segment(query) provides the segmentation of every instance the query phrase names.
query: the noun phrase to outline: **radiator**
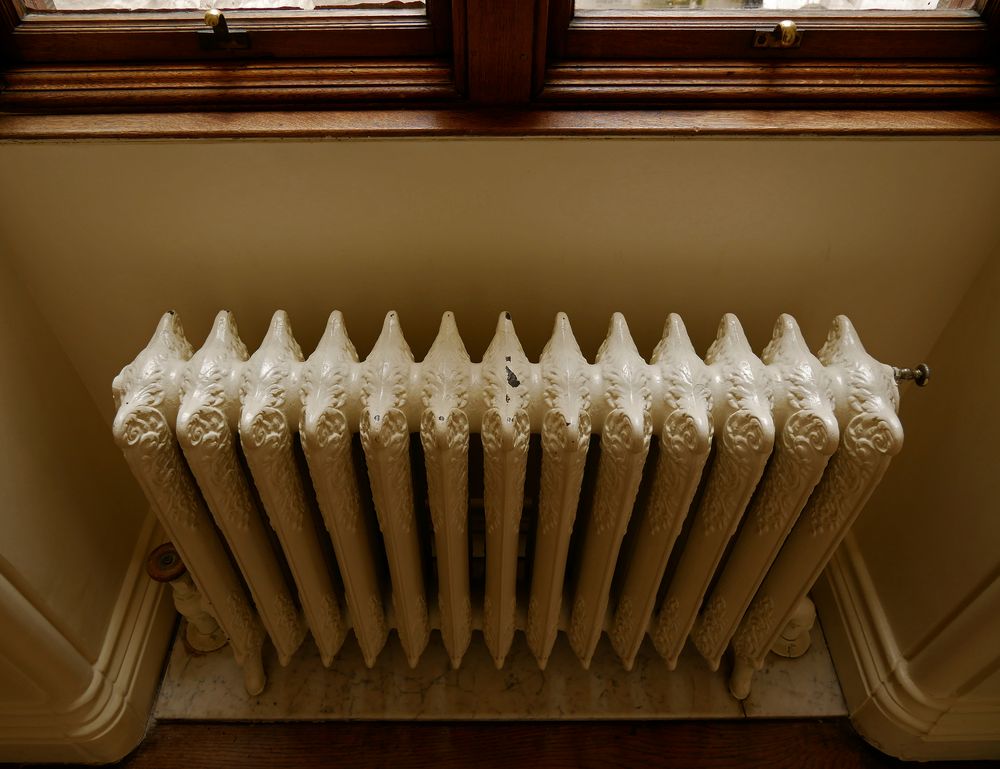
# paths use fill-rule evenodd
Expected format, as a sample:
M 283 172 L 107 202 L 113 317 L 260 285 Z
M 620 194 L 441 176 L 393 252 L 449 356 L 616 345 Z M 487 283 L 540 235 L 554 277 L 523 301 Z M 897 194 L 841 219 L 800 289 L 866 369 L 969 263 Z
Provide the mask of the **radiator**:
M 519 629 L 542 669 L 561 631 L 585 668 L 604 632 L 625 668 L 630 670 L 646 634 L 671 670 L 688 641 L 714 670 L 732 648 L 731 691 L 742 699 L 771 648 L 792 655 L 809 611 L 808 592 L 903 443 L 893 369 L 869 357 L 847 317 L 837 317 L 817 357 L 810 352 L 793 318 L 782 314 L 760 359 L 754 354 L 736 317 L 726 314 L 704 359 L 696 354 L 680 317 L 671 314 L 648 363 L 639 353 L 621 314 L 616 314 L 592 364 L 583 354 L 563 313 L 537 363 L 530 362 L 506 313 L 480 363 L 472 363 L 451 313 L 445 313 L 436 339 L 422 362 L 416 362 L 392 311 L 372 351 L 360 361 L 339 312 L 334 312 L 315 351 L 304 359 L 284 312 L 278 311 L 258 350 L 249 356 L 230 312 L 220 312 L 204 345 L 194 353 L 174 312 L 164 315 L 147 347 L 115 378 L 115 439 L 191 575 L 206 610 L 224 631 L 252 694 L 265 688 L 261 646 L 269 640 L 284 666 L 309 632 L 328 666 L 352 629 L 368 666 L 373 666 L 393 629 L 411 666 L 415 667 L 436 628 L 454 667 L 459 667 L 477 629 L 499 669 Z

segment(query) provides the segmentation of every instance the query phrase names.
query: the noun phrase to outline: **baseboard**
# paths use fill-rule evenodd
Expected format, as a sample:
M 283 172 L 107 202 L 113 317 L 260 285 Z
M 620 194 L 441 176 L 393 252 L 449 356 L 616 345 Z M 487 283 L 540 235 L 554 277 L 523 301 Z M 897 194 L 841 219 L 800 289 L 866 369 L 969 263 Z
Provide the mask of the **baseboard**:
M 900 652 L 855 539 L 849 534 L 812 590 L 832 657 L 843 690 L 852 724 L 865 739 L 883 752 L 906 760 L 932 760 L 1000 758 L 1000 709 L 966 711 L 961 701 L 937 699 L 926 695 L 908 673 L 907 662 Z
M 15 726 L 0 723 L 0 759 L 15 762 L 65 762 L 108 763 L 119 760 L 138 745 L 145 733 L 176 617 L 169 589 L 149 579 L 145 570 L 145 560 L 151 549 L 166 539 L 154 516 L 150 513 L 140 533 L 116 603 L 101 652 L 93 666 L 91 685 L 68 710 L 58 713 L 41 713 L 19 717 Z

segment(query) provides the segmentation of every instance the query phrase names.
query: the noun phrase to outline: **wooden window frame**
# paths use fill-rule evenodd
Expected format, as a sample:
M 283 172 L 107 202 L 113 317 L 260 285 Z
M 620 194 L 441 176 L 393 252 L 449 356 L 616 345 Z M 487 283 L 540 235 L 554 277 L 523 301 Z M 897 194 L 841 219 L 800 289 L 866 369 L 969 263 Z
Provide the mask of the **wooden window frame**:
M 452 54 L 451 0 L 427 0 L 426 13 L 399 11 L 318 12 L 290 11 L 232 13 L 231 26 L 249 32 L 250 48 L 243 50 L 204 50 L 197 34 L 208 30 L 197 12 L 46 13 L 29 10 L 21 0 L 0 0 L 0 53 L 3 63 L 0 110 L 11 112 L 102 112 L 353 107 L 416 104 L 423 106 L 452 104 L 461 98 L 460 83 L 453 75 Z
M 17 63 L 161 61 L 218 61 L 302 58 L 394 58 L 447 56 L 451 49 L 451 21 L 450 0 L 426 0 L 426 12 L 399 10 L 339 11 L 331 14 L 320 11 L 233 11 L 239 28 L 250 33 L 251 47 L 246 50 L 204 50 L 194 33 L 207 30 L 197 11 L 159 12 L 42 12 L 29 10 L 22 0 L 0 0 L 0 31 L 5 32 L 2 49 L 8 59 Z
M 754 30 L 773 27 L 786 16 L 770 12 L 591 12 L 577 17 L 573 13 L 573 0 L 549 0 L 546 66 L 537 69 L 533 86 L 538 104 L 588 106 L 731 107 L 956 108 L 992 108 L 998 98 L 997 41 L 998 0 L 981 0 L 976 11 L 866 13 L 864 17 L 832 12 L 813 12 L 794 15 L 804 36 L 800 49 L 753 48 Z
M 980 12 L 854 16 L 819 14 L 802 17 L 803 47 L 792 52 L 751 47 L 752 32 L 781 18 L 772 14 L 672 13 L 606 13 L 572 16 L 572 0 L 428 0 L 428 15 L 387 14 L 233 13 L 239 28 L 251 31 L 251 52 L 207 52 L 196 46 L 197 15 L 167 17 L 141 14 L 41 14 L 27 11 L 21 0 L 0 0 L 0 51 L 4 57 L 0 96 L 0 115 L 198 112 L 283 110 L 301 115 L 332 109 L 412 111 L 416 131 L 424 130 L 428 114 L 439 114 L 446 132 L 483 109 L 527 134 L 532 124 L 543 134 L 557 124 L 585 132 L 580 122 L 551 116 L 552 111 L 576 110 L 579 115 L 616 110 L 687 110 L 707 116 L 704 125 L 734 127 L 740 110 L 757 110 L 759 115 L 746 118 L 746 131 L 761 132 L 764 110 L 778 110 L 795 125 L 844 126 L 844 119 L 830 110 L 855 110 L 860 132 L 871 133 L 873 111 L 908 110 L 921 116 L 913 131 L 939 133 L 946 115 L 958 132 L 997 123 L 1000 0 L 980 0 Z M 625 126 L 667 125 L 663 115 L 628 120 L 619 112 Z M 826 118 L 794 117 L 794 110 L 825 110 Z M 379 117 L 372 133 L 401 129 Z M 905 120 L 884 121 L 890 132 L 902 132 Z M 532 110 L 535 118 L 512 117 L 511 109 Z M 676 121 L 682 132 L 690 130 L 691 116 Z M 482 131 L 487 114 L 469 123 Z M 316 131 L 331 119 L 317 116 Z

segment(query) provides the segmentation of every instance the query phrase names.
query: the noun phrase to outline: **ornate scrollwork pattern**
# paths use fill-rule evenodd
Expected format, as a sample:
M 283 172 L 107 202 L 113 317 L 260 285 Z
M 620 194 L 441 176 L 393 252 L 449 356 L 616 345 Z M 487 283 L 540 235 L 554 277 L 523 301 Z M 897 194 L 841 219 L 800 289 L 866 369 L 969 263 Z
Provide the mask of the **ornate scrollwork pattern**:
M 198 528 L 203 503 L 188 469 L 182 459 L 173 435 L 164 417 L 156 408 L 143 406 L 129 406 L 126 412 L 120 412 L 116 421 L 116 436 L 140 479 L 145 482 L 162 517 L 169 519 L 172 524 L 191 529 Z
M 654 645 L 660 655 L 666 657 L 670 655 L 680 633 L 680 621 L 679 617 L 680 609 L 679 601 L 675 598 L 669 596 L 664 603 L 656 620 L 655 626 L 651 635 Z
M 774 601 L 768 596 L 757 595 L 733 640 L 733 649 L 737 657 L 749 662 L 755 662 L 762 657 L 761 650 L 765 648 L 764 642 L 772 635 L 775 611 Z
M 717 646 L 719 638 L 724 629 L 722 620 L 727 610 L 727 603 L 725 597 L 716 594 L 709 601 L 701 617 L 701 621 L 697 625 L 691 635 L 692 640 L 696 647 L 704 654 Z

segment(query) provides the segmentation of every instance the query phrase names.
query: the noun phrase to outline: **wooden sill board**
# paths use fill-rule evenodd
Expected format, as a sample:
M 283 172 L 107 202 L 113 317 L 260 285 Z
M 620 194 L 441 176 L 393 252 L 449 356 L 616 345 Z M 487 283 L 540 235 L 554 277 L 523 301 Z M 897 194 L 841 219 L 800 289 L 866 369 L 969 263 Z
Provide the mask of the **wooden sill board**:
M 0 141 L 153 139 L 356 138 L 469 136 L 474 137 L 560 136 L 654 137 L 733 136 L 987 136 L 1000 134 L 1000 111 L 904 110 L 747 110 L 367 110 L 46 115 L 0 114 Z

